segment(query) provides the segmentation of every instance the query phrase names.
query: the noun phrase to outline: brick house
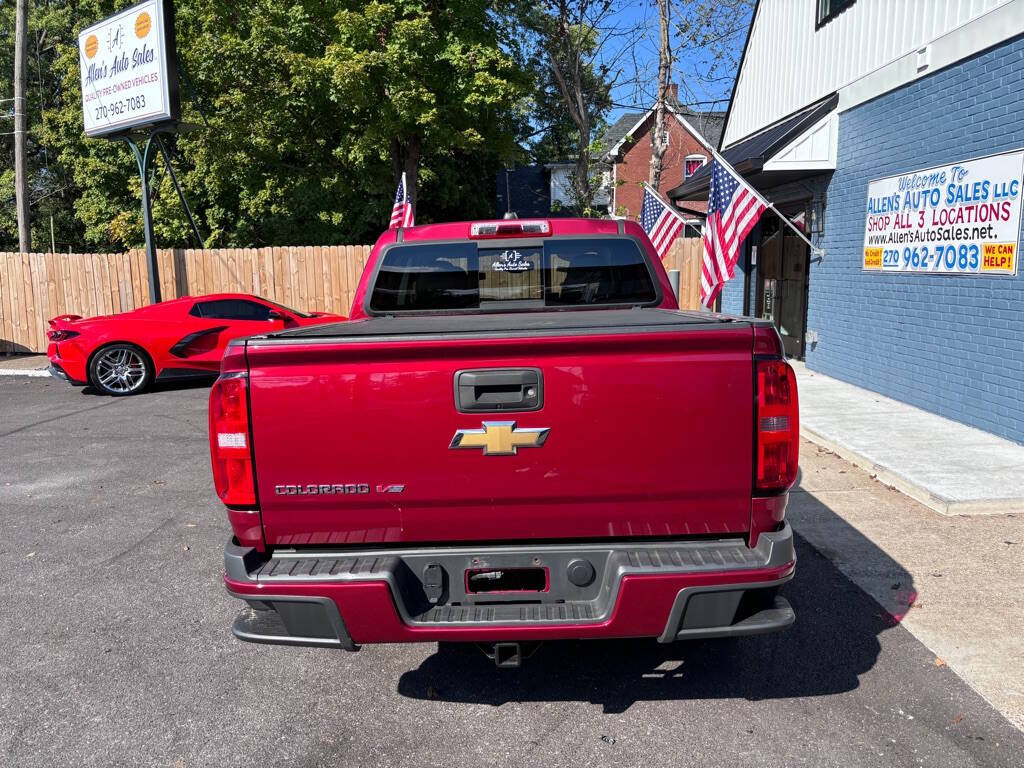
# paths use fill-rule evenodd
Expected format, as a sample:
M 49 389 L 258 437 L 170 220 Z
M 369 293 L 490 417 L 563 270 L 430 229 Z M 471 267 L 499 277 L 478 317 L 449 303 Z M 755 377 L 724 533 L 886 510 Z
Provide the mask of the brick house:
M 603 158 L 609 165 L 611 195 L 610 210 L 613 215 L 634 219 L 639 216 L 643 194 L 642 183 L 649 179 L 651 152 L 651 134 L 655 121 L 655 112 L 653 108 L 644 113 L 632 112 L 623 114 L 605 133 L 601 139 Z M 706 144 L 717 146 L 725 116 L 725 112 L 696 112 L 677 103 L 677 86 L 672 85 L 666 117 L 668 144 L 664 157 L 660 188 L 663 194 L 682 183 L 710 160 Z M 707 201 L 685 202 L 681 207 L 692 215 L 691 220 L 699 227 Z
M 990 0 L 972 3 L 930 0 L 906 14 L 897 0 L 758 0 L 717 151 L 788 218 L 803 215 L 811 237 L 826 253 L 820 258 L 767 212 L 743 243 L 735 277 L 724 285 L 722 311 L 773 320 L 791 357 L 804 358 L 808 368 L 1024 444 L 1024 273 L 1019 268 L 1024 162 L 1024 0 Z M 676 204 L 707 199 L 710 173 L 702 169 L 667 194 Z
M 626 112 L 602 134 L 592 156 L 592 169 L 604 178 L 595 188 L 591 204 L 595 210 L 614 216 L 635 219 L 640 215 L 643 192 L 642 183 L 648 181 L 651 155 L 650 134 L 656 118 L 653 107 L 645 113 Z M 496 180 L 496 210 L 499 216 L 512 209 L 519 215 L 569 215 L 574 202 L 571 178 L 577 165 L 573 160 L 518 167 L 500 170 Z M 717 146 L 725 116 L 725 112 L 696 112 L 677 103 L 677 86 L 672 85 L 666 118 L 668 141 L 659 191 L 663 193 L 687 179 L 710 160 L 706 144 Z M 687 234 L 699 236 L 707 201 L 679 205 L 688 221 Z

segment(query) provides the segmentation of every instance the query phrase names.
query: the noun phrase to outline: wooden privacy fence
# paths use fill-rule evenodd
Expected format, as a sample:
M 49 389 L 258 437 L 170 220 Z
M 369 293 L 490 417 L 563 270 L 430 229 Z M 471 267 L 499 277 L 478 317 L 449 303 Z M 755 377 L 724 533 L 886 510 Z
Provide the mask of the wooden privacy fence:
M 144 250 L 134 250 L 123 253 L 101 254 L 22 253 L 0 253 L 0 352 L 45 352 L 47 319 L 63 314 L 76 314 L 85 317 L 128 311 L 149 304 L 148 274 Z M 251 249 L 161 250 L 157 252 L 162 297 L 166 299 L 219 292 L 238 292 L 255 294 L 301 310 L 347 314 L 371 246 L 316 246 Z
M 149 304 L 148 277 L 144 250 L 108 254 L 0 253 L 0 353 L 45 351 L 47 319 L 64 314 L 76 314 L 85 317 L 128 311 Z M 371 246 L 340 246 L 272 247 L 259 249 L 161 250 L 157 252 L 163 299 L 220 292 L 252 293 L 303 311 L 324 311 L 347 315 Z M 699 292 L 700 242 L 694 238 L 678 240 L 664 261 L 666 268 L 681 269 L 681 306 L 697 309 Z
M 700 309 L 700 286 L 701 264 L 703 251 L 701 238 L 681 238 L 676 240 L 663 261 L 666 270 L 675 269 L 680 270 L 679 304 L 681 309 L 696 310 Z

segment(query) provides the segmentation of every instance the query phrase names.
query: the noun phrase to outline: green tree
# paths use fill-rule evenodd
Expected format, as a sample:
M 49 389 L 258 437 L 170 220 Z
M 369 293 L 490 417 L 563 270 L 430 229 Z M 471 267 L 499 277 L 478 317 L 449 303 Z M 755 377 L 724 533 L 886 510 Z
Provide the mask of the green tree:
M 484 0 L 458 0 L 440 5 L 406 2 L 360 4 L 341 11 L 336 17 L 338 36 L 327 52 L 327 62 L 332 68 L 334 98 L 345 106 L 354 125 L 353 141 L 339 150 L 354 165 L 373 161 L 385 146 L 392 166 L 392 186 L 405 171 L 411 199 L 416 202 L 420 172 L 428 189 L 438 179 L 438 165 L 449 170 L 459 158 L 475 158 L 483 168 L 495 168 L 493 160 L 512 157 L 515 152 L 517 133 L 525 116 L 525 100 L 530 84 L 527 74 L 502 48 L 497 29 Z
M 59 248 L 81 243 L 81 228 L 73 214 L 74 185 L 72 178 L 43 139 L 43 113 L 59 103 L 60 95 L 52 65 L 56 55 L 54 29 L 68 25 L 69 10 L 66 3 L 43 2 L 30 3 L 28 46 L 28 84 L 26 110 L 28 117 L 27 145 L 30 188 L 30 203 L 33 245 L 37 250 L 48 249 L 52 238 Z M 17 229 L 14 204 L 13 119 L 13 69 L 10 64 L 14 57 L 14 3 L 0 3 L 0 61 L 5 63 L 0 69 L 0 157 L 5 162 L 0 162 L 0 250 L 17 250 Z
M 593 160 L 603 152 L 597 141 L 605 126 L 604 118 L 612 106 L 611 91 L 618 73 L 615 69 L 617 59 L 629 46 L 618 47 L 624 34 L 615 28 L 615 15 L 618 4 L 612 0 L 546 0 L 534 6 L 528 17 L 533 32 L 536 47 L 532 62 L 538 83 L 535 120 L 546 126 L 535 147 L 535 155 L 573 162 L 572 195 L 577 213 L 588 214 L 600 174 Z M 615 48 L 619 53 L 609 56 L 609 50 Z
M 562 162 L 575 158 L 578 154 L 580 143 L 579 128 L 566 109 L 564 99 L 553 76 L 549 61 L 542 51 L 537 51 L 530 61 L 537 82 L 532 115 L 536 133 L 530 148 L 531 156 L 539 163 Z M 609 90 L 601 80 L 597 72 L 592 68 L 583 75 L 591 84 L 585 90 L 591 102 L 588 108 L 595 125 L 603 125 L 604 118 L 611 106 Z M 591 135 L 599 135 L 593 129 Z
M 374 238 L 387 223 L 398 169 L 418 158 L 418 220 L 489 214 L 493 206 L 493 180 L 497 168 L 517 155 L 532 78 L 505 40 L 486 2 L 349 2 L 338 0 L 255 1 L 243 4 L 221 0 L 177 0 L 178 55 L 188 79 L 182 81 L 183 120 L 197 128 L 169 141 L 177 172 L 208 246 L 357 242 Z M 63 188 L 61 220 L 69 238 L 90 248 L 114 250 L 142 244 L 139 180 L 129 151 L 123 143 L 83 138 L 77 42 L 77 30 L 130 4 L 130 0 L 51 0 L 34 8 L 29 31 L 44 31 L 50 51 L 43 60 L 44 99 L 32 126 L 34 145 L 47 151 L 49 171 L 34 165 L 37 183 Z M 160 246 L 187 245 L 191 228 L 168 176 L 158 161 L 152 171 L 154 224 Z M 0 6 L 0 54 L 7 41 L 6 6 Z M 0 214 L 5 238 L 10 204 Z M 0 195 L 6 195 L 5 176 L 0 175 Z

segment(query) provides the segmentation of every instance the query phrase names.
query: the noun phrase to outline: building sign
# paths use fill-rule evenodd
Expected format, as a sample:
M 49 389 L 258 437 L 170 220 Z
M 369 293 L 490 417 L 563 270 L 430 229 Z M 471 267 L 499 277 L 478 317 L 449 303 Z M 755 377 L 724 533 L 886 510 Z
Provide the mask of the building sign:
M 981 275 L 1015 275 L 1017 271 L 1018 245 L 1021 228 L 1021 200 L 1024 175 L 1024 151 L 1016 151 L 876 180 L 869 183 L 862 269 L 870 271 Z
M 132 128 L 178 119 L 180 115 L 171 0 L 146 0 L 79 32 L 79 51 L 85 134 L 92 137 L 127 131 Z

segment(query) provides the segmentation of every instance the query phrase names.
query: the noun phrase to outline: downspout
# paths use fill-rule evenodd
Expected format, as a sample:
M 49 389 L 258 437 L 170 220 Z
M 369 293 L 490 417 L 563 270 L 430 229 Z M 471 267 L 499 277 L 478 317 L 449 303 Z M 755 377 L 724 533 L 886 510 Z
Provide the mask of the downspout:
M 617 162 L 613 161 L 612 197 L 612 204 L 610 213 L 612 217 L 617 217 Z

